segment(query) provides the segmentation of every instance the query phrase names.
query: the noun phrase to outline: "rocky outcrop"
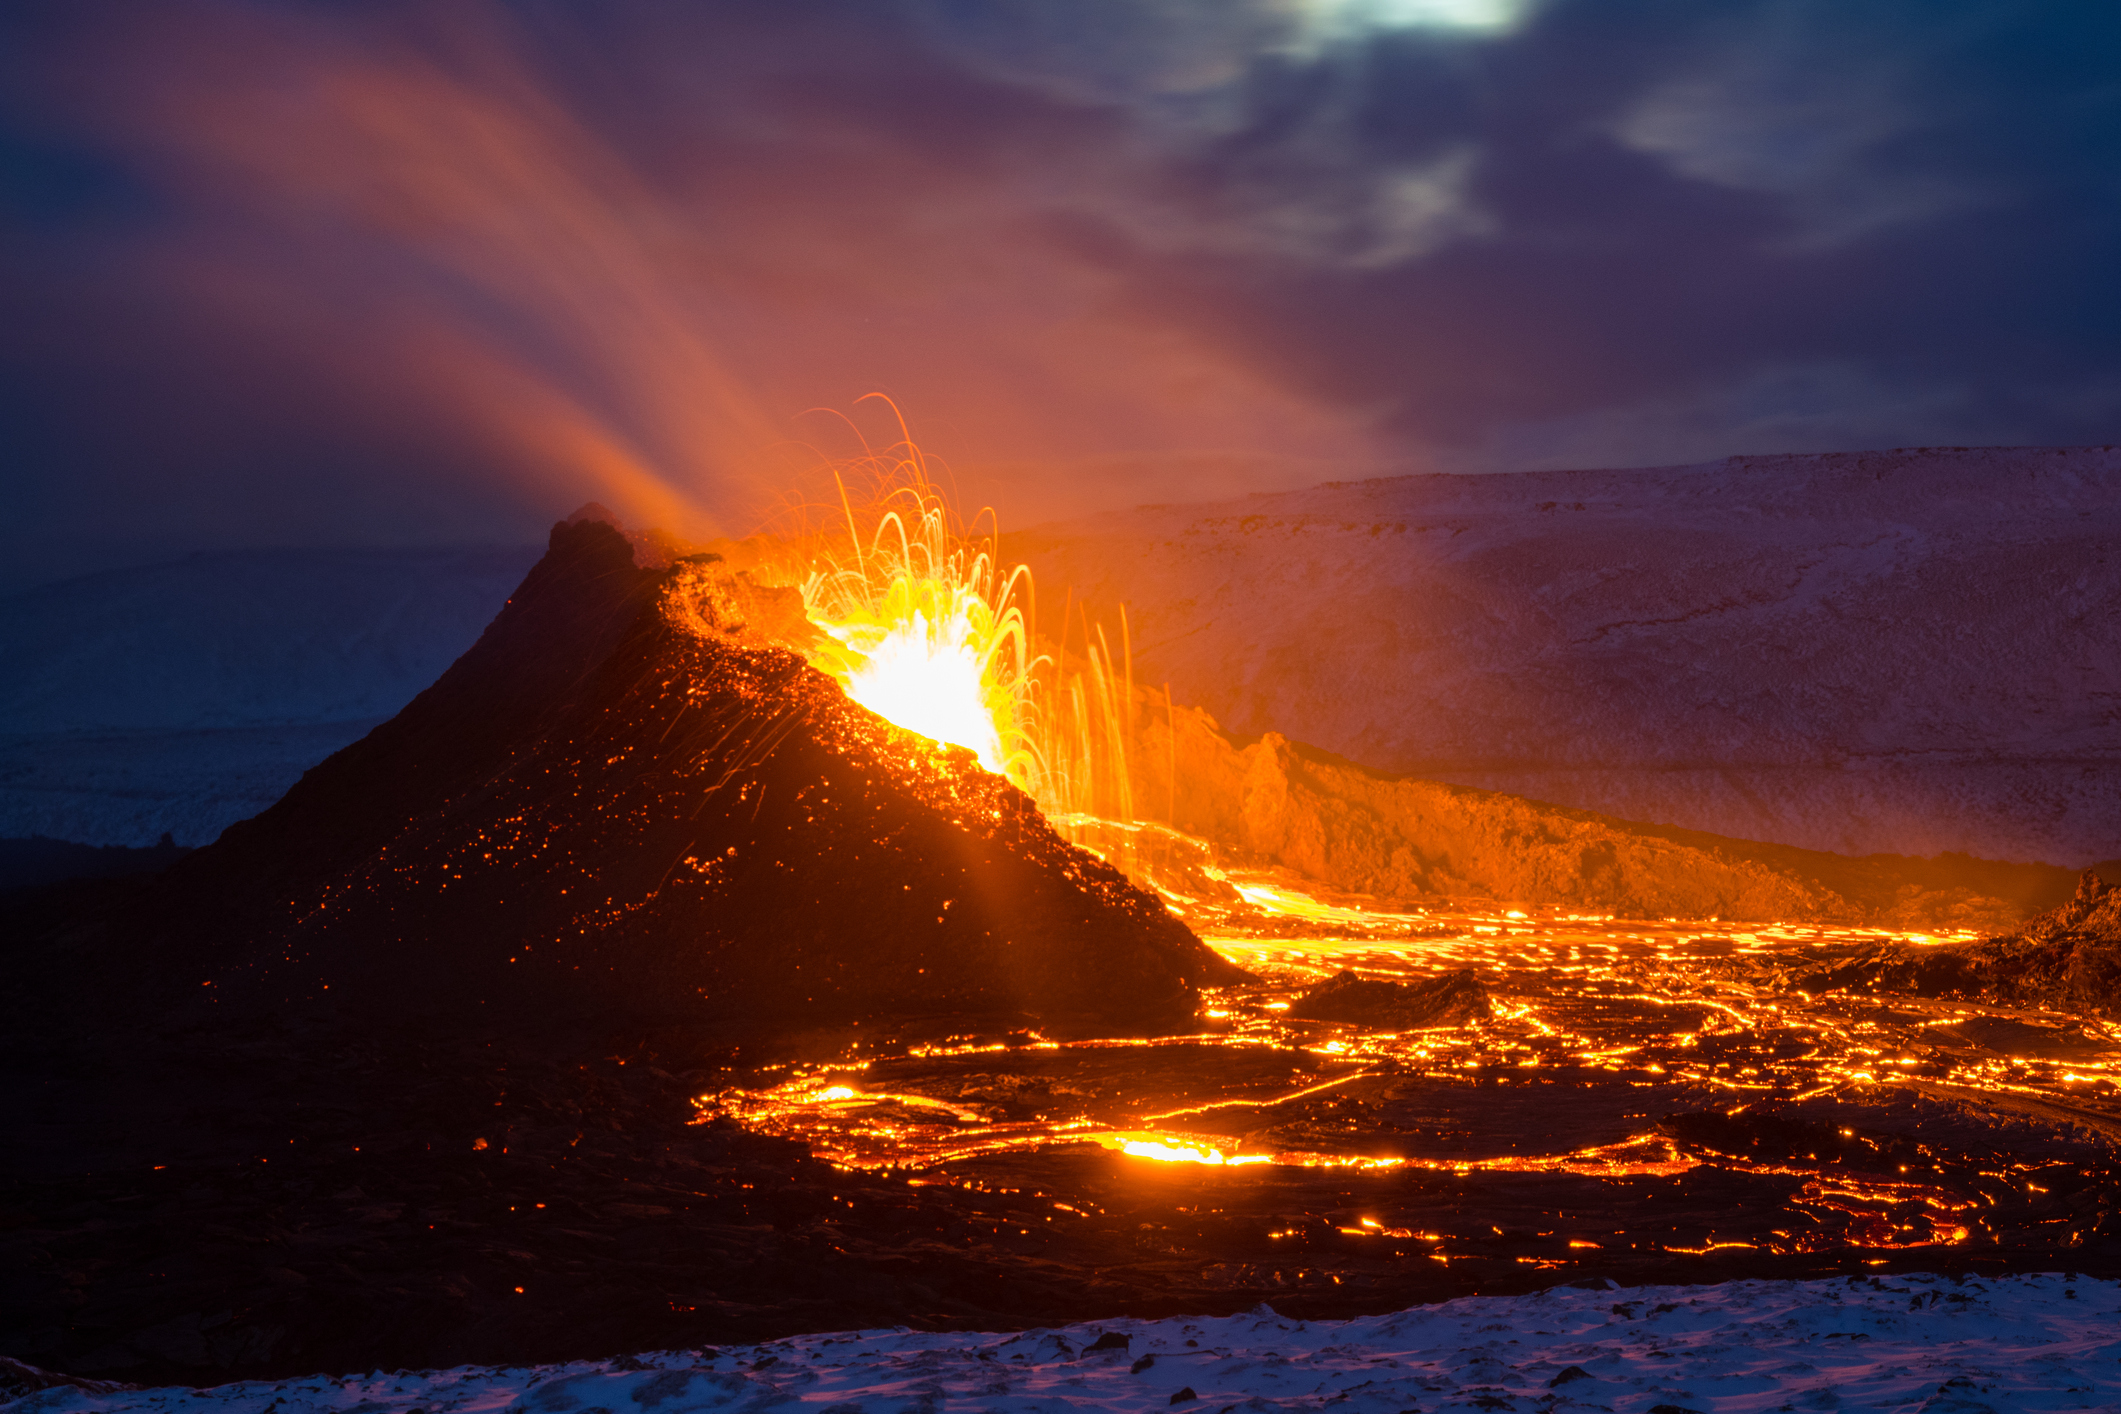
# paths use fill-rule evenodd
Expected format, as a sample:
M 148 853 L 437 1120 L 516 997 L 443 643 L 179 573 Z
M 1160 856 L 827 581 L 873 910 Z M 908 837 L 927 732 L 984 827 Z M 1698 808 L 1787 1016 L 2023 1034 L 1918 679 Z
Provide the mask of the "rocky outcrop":
M 1151 1024 L 1189 1014 L 1199 984 L 1240 975 L 1112 867 L 1064 842 L 1015 787 L 861 709 L 775 635 L 791 607 L 706 555 L 650 571 L 611 525 L 586 518 L 554 529 L 550 551 L 471 652 L 395 718 L 313 770 L 281 802 L 169 872 L 134 917 L 167 987 L 203 1013 L 305 1009 L 345 1016 L 419 1015 L 680 1024 L 748 1034 L 905 1015 L 1095 1019 L 1103 1025 Z
M 2040 916 L 2016 935 L 1983 943 L 1975 950 L 1987 985 L 2069 1010 L 2110 1015 L 2121 1014 L 2121 890 L 2100 877 L 2095 870 L 2086 870 L 2071 902 Z
M 1966 945 L 1928 948 L 1891 944 L 1832 959 L 1794 980 L 1801 989 L 1815 992 L 1835 989 L 1908 992 L 1931 997 L 1956 996 L 2048 1008 L 2081 1014 L 2121 1017 L 2121 889 L 2103 879 L 2096 870 L 2085 870 L 2075 895 L 2063 905 L 2040 915 L 2017 932 Z
M 1291 1005 L 1287 1015 L 1299 1019 L 1349 1023 L 1377 1030 L 1398 1031 L 1457 1025 L 1491 1015 L 1490 999 L 1470 968 L 1418 983 L 1400 983 L 1379 979 L 1365 979 L 1345 968 L 1326 981 L 1302 994 Z

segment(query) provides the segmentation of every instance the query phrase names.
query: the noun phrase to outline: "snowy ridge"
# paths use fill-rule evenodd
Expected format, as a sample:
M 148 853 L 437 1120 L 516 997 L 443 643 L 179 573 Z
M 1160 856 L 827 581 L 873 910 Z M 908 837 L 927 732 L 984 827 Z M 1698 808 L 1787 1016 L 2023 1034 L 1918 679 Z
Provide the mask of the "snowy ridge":
M 1376 769 L 1510 792 L 1627 818 L 1843 853 L 1948 851 L 2076 866 L 2121 854 L 2121 523 L 2121 452 L 2114 449 L 1948 449 L 1744 458 L 1681 468 L 1394 477 L 1198 505 L 1146 506 L 1028 530 L 1008 540 L 1045 587 L 1071 586 L 1078 602 L 1128 607 L 1137 681 L 1171 690 L 1242 735 L 1273 730 Z
M 1004 549 L 1031 562 L 1047 603 L 1128 604 L 1138 682 L 1162 685 L 1244 735 L 1273 730 L 1376 769 L 1495 789 L 1628 818 L 1843 853 L 1970 854 L 2078 866 L 2121 854 L 2121 450 L 1950 448 L 1734 459 L 1679 468 L 1397 477 L 1195 505 L 1140 507 L 1012 534 Z M 240 552 L 76 580 L 0 599 L 0 835 L 40 834 L 92 843 L 150 844 L 165 830 L 194 845 L 270 803 L 309 766 L 397 710 L 473 641 L 538 554 L 523 550 Z
M 1625 1414 L 1855 1408 L 1948 1414 L 2121 1408 L 2121 1284 L 2048 1275 L 1959 1281 L 1939 1276 L 1585 1290 L 1563 1287 L 1524 1297 L 1474 1297 L 1350 1322 L 1302 1322 L 1262 1309 L 1239 1317 L 1112 1321 L 1002 1336 L 887 1330 L 797 1337 L 758 1345 L 536 1367 L 490 1367 L 106 1393 L 57 1386 L 3 1405 L 10 1414 L 52 1411 L 189 1411 L 193 1414 L 397 1414 L 518 1409 L 540 1414 L 779 1410 L 840 1414 L 955 1410 L 1042 1414 L 1097 1410 L 1288 1411 L 1329 1408 L 1355 1414 L 1601 1410 Z

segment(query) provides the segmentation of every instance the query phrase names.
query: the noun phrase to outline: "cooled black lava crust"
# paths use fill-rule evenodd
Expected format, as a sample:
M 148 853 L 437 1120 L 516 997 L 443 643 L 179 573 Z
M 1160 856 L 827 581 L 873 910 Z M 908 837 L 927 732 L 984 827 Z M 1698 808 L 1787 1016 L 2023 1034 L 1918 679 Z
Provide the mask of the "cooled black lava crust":
M 736 1056 L 699 1052 L 665 1038 L 553 1034 L 529 1044 L 413 1028 L 336 1035 L 261 1024 L 155 1051 L 43 1026 L 39 1053 L 6 1056 L 16 1171 L 0 1190 L 0 1352 L 50 1368 L 153 1383 L 483 1362 L 529 1363 L 859 1327 L 1018 1328 L 1111 1316 L 1233 1312 L 1264 1301 L 1289 1314 L 1340 1317 L 1466 1294 L 1522 1291 L 1568 1281 L 1639 1283 L 1947 1270 L 2076 1270 L 2121 1276 L 2115 1166 L 2015 1133 L 2010 1153 L 1792 1120 L 1704 1111 L 1667 1120 L 1668 1133 L 1711 1160 L 1675 1177 L 1398 1173 L 1154 1164 L 1089 1148 L 1057 1147 L 894 1175 L 849 1171 L 810 1158 L 800 1146 L 698 1119 L 693 1097 L 729 1080 Z M 1980 1165 L 2037 1163 L 2042 1196 L 2000 1192 L 1967 1245 L 1893 1252 L 1847 1244 L 1862 1232 L 1818 1230 L 1819 1250 L 1783 1258 L 1737 1247 L 1678 1252 L 1787 1225 L 1789 1192 L 1807 1180 L 1718 1167 L 1714 1153 L 1805 1158 L 1807 1171 L 1892 1178 L 1905 1160 L 1960 1179 Z M 1352 1237 L 1340 1230 L 1378 1213 L 1388 1225 L 1447 1240 L 1448 1264 L 1420 1237 Z M 1600 1249 L 1569 1247 L 1568 1233 L 1605 1232 Z

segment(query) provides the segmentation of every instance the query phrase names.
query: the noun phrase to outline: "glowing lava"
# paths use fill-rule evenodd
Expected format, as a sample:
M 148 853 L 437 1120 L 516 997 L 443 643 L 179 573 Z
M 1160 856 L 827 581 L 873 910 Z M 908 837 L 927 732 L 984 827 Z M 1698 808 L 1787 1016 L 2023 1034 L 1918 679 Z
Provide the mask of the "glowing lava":
M 1227 1156 L 1219 1149 L 1193 1144 L 1174 1144 L 1160 1140 L 1119 1137 L 1116 1141 L 1121 1151 L 1130 1156 L 1166 1162 L 1189 1162 L 1213 1166 L 1267 1164 L 1275 1162 L 1273 1156 L 1236 1154 Z
M 851 663 L 841 682 L 851 698 L 895 724 L 934 740 L 971 749 L 988 771 L 1003 772 L 1006 763 L 997 715 L 1006 716 L 1010 703 L 993 701 L 989 669 L 993 631 L 991 609 L 977 592 L 946 580 L 895 576 L 874 614 L 819 622 Z M 926 601 L 926 608 L 910 607 L 914 601 Z
M 838 477 L 846 544 L 820 554 L 801 588 L 809 618 L 829 639 L 812 657 L 812 665 L 834 677 L 855 701 L 911 732 L 974 752 L 982 766 L 1029 787 L 1039 771 L 1024 728 L 1032 683 L 1026 630 L 1012 592 L 1028 575 L 1021 567 L 1005 575 L 998 570 L 991 543 L 967 535 L 927 477 L 918 450 L 905 443 L 896 453 L 857 464 L 879 483 L 868 502 L 859 505 Z

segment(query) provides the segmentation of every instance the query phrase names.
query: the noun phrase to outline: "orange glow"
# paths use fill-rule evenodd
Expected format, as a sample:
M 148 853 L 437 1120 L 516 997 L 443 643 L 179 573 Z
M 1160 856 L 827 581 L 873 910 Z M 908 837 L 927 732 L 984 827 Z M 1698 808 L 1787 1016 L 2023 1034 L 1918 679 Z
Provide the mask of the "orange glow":
M 1135 818 L 1126 747 L 1134 723 L 1123 611 L 1119 649 L 1084 618 L 1082 648 L 1070 652 L 1065 631 L 1051 658 L 1033 648 L 1028 608 L 1034 590 L 1028 567 L 1002 565 L 989 511 L 965 522 L 930 477 L 926 460 L 900 423 L 901 441 L 832 468 L 838 497 L 828 534 L 806 527 L 797 533 L 798 562 L 779 571 L 802 592 L 808 618 L 825 640 L 811 651 L 810 664 L 836 679 L 852 699 L 909 732 L 972 752 L 985 769 L 1005 776 L 1028 793 L 1063 834 L 1080 842 L 1084 827 L 1114 821 L 1124 830 Z
M 1165 1162 L 1187 1162 L 1216 1166 L 1273 1163 L 1272 1155 L 1225 1155 L 1218 1149 L 1146 1139 L 1123 1139 L 1118 1147 L 1127 1155 Z
M 1013 593 L 1029 576 L 1021 567 L 1003 574 L 991 543 L 969 535 L 930 479 L 920 449 L 904 440 L 886 453 L 866 457 L 835 472 L 845 536 L 816 553 L 801 586 L 807 614 L 827 639 L 811 656 L 812 665 L 834 677 L 855 701 L 913 733 L 974 752 L 982 766 L 1030 789 L 1040 774 L 1025 728 L 1032 688 L 1027 630 Z M 872 483 L 869 495 L 859 500 L 848 488 L 849 476 Z

